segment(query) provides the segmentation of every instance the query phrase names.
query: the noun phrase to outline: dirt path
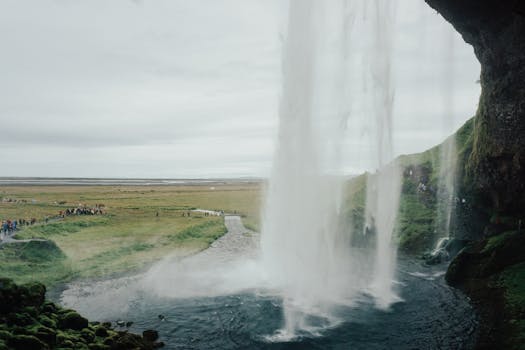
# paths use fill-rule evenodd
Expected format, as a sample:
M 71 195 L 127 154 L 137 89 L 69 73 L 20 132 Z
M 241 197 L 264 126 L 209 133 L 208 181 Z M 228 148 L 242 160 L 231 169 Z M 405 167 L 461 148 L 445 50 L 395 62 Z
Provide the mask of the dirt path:
M 41 239 L 18 239 L 12 238 L 15 236 L 16 232 L 12 232 L 5 234 L 6 233 L 0 234 L 0 246 L 4 245 L 5 244 L 16 244 L 25 243 L 33 241 L 47 241 L 49 240 Z

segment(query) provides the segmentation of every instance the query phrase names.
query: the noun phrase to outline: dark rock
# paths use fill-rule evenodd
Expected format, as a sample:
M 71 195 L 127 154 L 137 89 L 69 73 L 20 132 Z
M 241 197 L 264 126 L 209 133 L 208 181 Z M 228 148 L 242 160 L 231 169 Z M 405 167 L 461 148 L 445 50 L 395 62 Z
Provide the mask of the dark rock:
M 482 90 L 477 113 L 475 119 L 473 136 L 465 150 L 460 164 L 466 164 L 460 170 L 459 193 L 461 199 L 465 193 L 468 205 L 458 206 L 457 211 L 462 220 L 466 236 L 472 239 L 480 239 L 485 227 L 496 217 L 495 224 L 501 216 L 525 217 L 525 128 L 525 43 L 522 39 L 525 35 L 525 25 L 524 6 L 522 1 L 500 0 L 464 0 L 460 1 L 440 0 L 424 0 L 454 26 L 466 42 L 472 45 L 477 58 L 481 64 L 481 74 L 480 81 Z
M 448 241 L 445 247 L 446 250 L 451 258 L 455 257 L 470 241 L 466 240 L 456 239 L 458 238 L 453 238 Z
M 2 340 L 7 341 L 10 337 L 11 339 L 12 334 L 9 332 L 4 330 L 0 330 L 0 340 Z
M 163 342 L 157 342 L 153 343 L 153 346 L 155 349 L 164 347 L 165 345 L 165 343 Z
M 21 335 L 15 335 L 9 339 L 7 344 L 11 349 L 18 350 L 47 350 L 50 348 L 35 336 Z
M 18 286 L 10 279 L 4 278 L 0 278 L 0 314 L 4 314 L 12 311 L 15 306 L 19 305 L 19 295 Z
M 52 314 L 57 312 L 58 308 L 53 302 L 45 302 L 42 307 L 42 312 L 45 313 L 50 313 Z
M 77 313 L 77 312 L 73 311 L 69 311 L 69 312 L 65 314 L 60 316 L 58 325 L 60 329 L 66 329 L 81 330 L 84 328 L 88 327 L 88 320 Z
M 36 320 L 26 313 L 16 313 L 14 312 L 7 315 L 7 321 L 9 325 L 27 326 L 32 324 L 36 322 Z
M 107 345 L 101 344 L 94 343 L 96 344 L 89 344 L 88 346 L 89 350 L 108 350 L 111 348 Z
M 22 299 L 22 305 L 31 306 L 40 306 L 44 303 L 45 299 L 46 288 L 42 283 L 33 282 L 20 286 L 19 291 L 21 295 Z
M 155 330 L 150 330 L 152 329 L 143 331 L 143 338 L 148 341 L 152 342 L 156 341 L 159 337 L 159 335 L 157 331 Z
M 437 265 L 442 263 L 448 261 L 449 257 L 449 256 L 448 252 L 444 249 L 440 249 L 440 250 L 431 254 L 424 256 L 425 262 L 428 265 Z
M 104 338 L 108 336 L 108 330 L 103 326 L 97 326 L 95 330 L 95 335 L 100 337 L 104 337 Z
M 137 335 L 125 332 L 120 332 L 116 338 L 111 346 L 111 350 L 124 350 L 133 349 L 152 350 L 154 345 L 150 342 L 148 342 L 141 337 Z
M 63 341 L 59 343 L 59 344 L 61 348 L 70 349 L 74 349 L 75 347 L 75 343 L 72 341 L 67 339 Z
M 111 322 L 104 322 L 103 321 L 102 326 L 107 329 L 112 329 L 112 325 Z
M 81 337 L 88 343 L 90 343 L 94 341 L 95 337 L 95 333 L 89 329 L 87 328 L 85 328 L 81 330 Z
M 57 326 L 56 321 L 45 315 L 40 315 L 38 319 L 38 322 L 42 324 L 44 326 L 51 328 L 56 328 Z
M 125 326 L 128 328 L 132 326 L 133 324 L 133 322 L 131 321 L 127 321 L 129 322 L 126 322 Z
M 55 345 L 56 343 L 56 337 L 57 333 L 55 330 L 45 327 L 39 327 L 36 331 L 35 336 L 43 342 L 50 346 L 51 347 Z

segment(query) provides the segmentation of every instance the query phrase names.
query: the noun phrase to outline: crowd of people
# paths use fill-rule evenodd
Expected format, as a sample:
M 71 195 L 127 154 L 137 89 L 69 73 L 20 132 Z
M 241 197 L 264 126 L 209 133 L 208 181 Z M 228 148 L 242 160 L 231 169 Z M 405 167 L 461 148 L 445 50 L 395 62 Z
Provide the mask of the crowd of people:
M 104 207 L 106 207 L 102 204 L 97 204 L 93 207 L 89 207 L 80 205 L 77 207 L 59 211 L 59 217 L 62 217 L 74 215 L 103 215 L 104 213 Z
M 11 233 L 17 230 L 19 227 L 24 226 L 34 225 L 37 221 L 37 218 L 25 219 L 22 218 L 17 220 L 10 219 L 2 220 L 2 222 L 0 228 L 0 233 Z
M 49 220 L 54 220 L 64 218 L 67 216 L 78 215 L 101 215 L 105 214 L 104 208 L 105 208 L 104 204 L 96 204 L 95 206 L 89 207 L 84 205 L 80 205 L 76 207 L 72 208 L 68 208 L 64 210 L 59 211 L 57 216 L 46 216 L 41 220 L 45 223 L 49 223 Z M 2 219 L 0 226 L 0 241 L 1 241 L 8 237 L 13 235 L 17 230 L 24 226 L 28 226 L 33 225 L 37 223 L 37 219 L 35 218 L 26 219 L 22 218 L 17 219 Z

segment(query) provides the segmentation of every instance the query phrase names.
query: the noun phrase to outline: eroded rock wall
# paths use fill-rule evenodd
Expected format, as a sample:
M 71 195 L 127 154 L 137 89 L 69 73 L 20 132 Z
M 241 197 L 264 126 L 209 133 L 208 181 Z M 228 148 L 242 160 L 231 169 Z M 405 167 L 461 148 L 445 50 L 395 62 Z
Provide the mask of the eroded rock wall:
M 463 37 L 465 41 L 473 46 L 476 55 L 481 64 L 481 74 L 480 81 L 482 89 L 478 111 L 475 120 L 474 132 L 470 151 L 465 157 L 460 182 L 460 194 L 470 199 L 472 204 L 464 209 L 459 208 L 457 224 L 461 226 L 460 233 L 471 238 L 479 238 L 498 230 L 511 229 L 518 225 L 519 220 L 525 219 L 525 2 L 521 0 L 425 0 L 428 4 L 439 12 Z M 493 227 L 501 224 L 508 226 L 500 229 Z

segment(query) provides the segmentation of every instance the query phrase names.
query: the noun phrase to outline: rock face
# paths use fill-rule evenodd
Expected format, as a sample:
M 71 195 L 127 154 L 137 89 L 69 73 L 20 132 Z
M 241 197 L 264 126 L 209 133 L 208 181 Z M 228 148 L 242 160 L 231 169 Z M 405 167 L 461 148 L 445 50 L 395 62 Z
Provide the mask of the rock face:
M 470 151 L 465 156 L 465 167 L 462 174 L 461 191 L 472 200 L 473 206 L 458 213 L 460 223 L 471 223 L 470 238 L 481 238 L 484 231 L 479 229 L 481 225 L 471 224 L 482 222 L 481 226 L 497 223 L 500 217 L 514 217 L 512 225 L 517 226 L 518 218 L 525 218 L 525 49 L 525 2 L 513 0 L 425 0 L 428 4 L 439 12 L 463 37 L 465 41 L 473 46 L 476 55 L 481 64 L 481 75 L 480 79 L 482 90 L 477 114 L 475 118 L 474 134 Z M 467 230 L 460 230 L 467 233 L 469 225 L 464 225 Z
M 521 232 L 511 231 L 483 240 L 474 242 L 461 251 L 451 263 L 446 274 L 446 279 L 449 284 L 460 288 L 468 294 L 478 309 L 481 320 L 480 329 L 480 337 L 477 341 L 476 349 L 524 349 L 523 337 L 525 333 L 525 324 L 521 321 L 525 312 L 525 252 L 525 233 Z
M 110 324 L 91 323 L 74 310 L 64 309 L 53 303 L 45 301 L 46 288 L 42 284 L 34 283 L 18 286 L 11 279 L 0 278 L 0 350 L 8 349 L 21 350 L 80 349 L 102 350 L 123 349 L 140 349 L 145 350 L 154 349 L 162 346 L 162 342 L 155 342 L 159 335 L 154 331 L 148 331 L 144 337 L 135 334 L 112 330 Z
M 524 349 L 525 324 L 522 320 L 525 311 L 525 181 L 525 2 L 518 0 L 424 0 L 453 25 L 467 43 L 471 44 L 481 65 L 480 81 L 482 90 L 472 136 L 460 155 L 459 165 L 458 197 L 466 199 L 466 205 L 456 207 L 453 231 L 462 234 L 455 238 L 472 240 L 471 244 L 461 251 L 451 263 L 446 275 L 447 282 L 466 292 L 478 307 L 482 323 L 477 349 Z

